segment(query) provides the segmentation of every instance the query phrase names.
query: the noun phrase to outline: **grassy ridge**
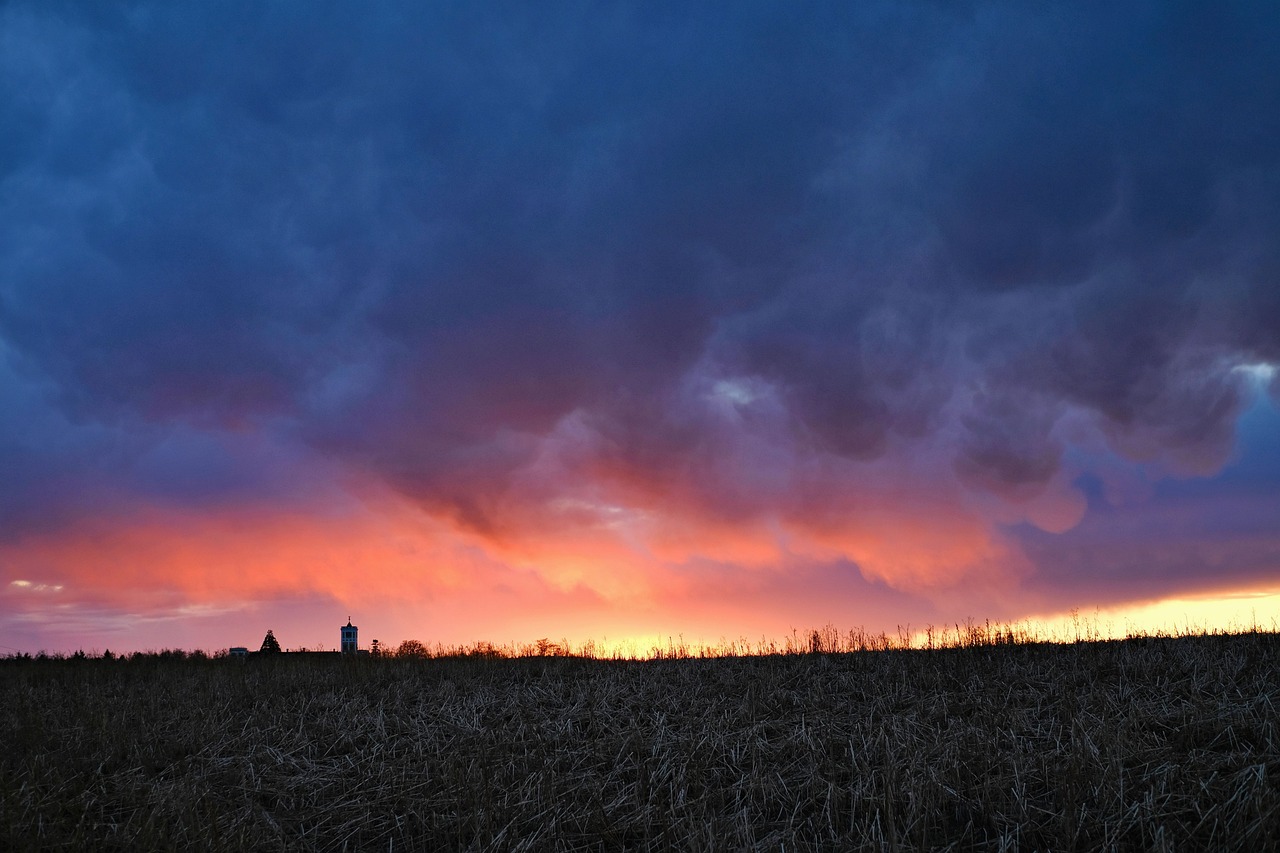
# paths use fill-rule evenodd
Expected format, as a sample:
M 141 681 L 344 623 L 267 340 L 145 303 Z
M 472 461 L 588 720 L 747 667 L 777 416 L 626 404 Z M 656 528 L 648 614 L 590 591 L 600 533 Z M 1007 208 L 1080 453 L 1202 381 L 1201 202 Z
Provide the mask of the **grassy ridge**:
M 1020 644 L 967 648 L 652 661 L 605 661 L 570 657 L 329 660 L 303 657 L 252 660 L 6 661 L 0 668 L 4 753 L 0 760 L 0 849 L 602 850 L 1183 849 L 1258 850 L 1280 842 L 1280 635 L 1251 633 L 1058 645 Z

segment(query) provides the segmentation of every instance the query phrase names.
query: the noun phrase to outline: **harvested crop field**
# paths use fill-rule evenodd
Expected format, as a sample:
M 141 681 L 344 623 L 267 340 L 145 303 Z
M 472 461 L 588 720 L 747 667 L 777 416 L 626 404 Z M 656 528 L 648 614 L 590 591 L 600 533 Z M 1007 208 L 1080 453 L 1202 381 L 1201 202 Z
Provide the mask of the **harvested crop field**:
M 1280 844 L 1280 637 L 1270 632 L 1241 635 L 736 658 L 636 661 L 571 658 L 320 659 L 3 661 L 0 849 L 449 850 L 1261 850 Z

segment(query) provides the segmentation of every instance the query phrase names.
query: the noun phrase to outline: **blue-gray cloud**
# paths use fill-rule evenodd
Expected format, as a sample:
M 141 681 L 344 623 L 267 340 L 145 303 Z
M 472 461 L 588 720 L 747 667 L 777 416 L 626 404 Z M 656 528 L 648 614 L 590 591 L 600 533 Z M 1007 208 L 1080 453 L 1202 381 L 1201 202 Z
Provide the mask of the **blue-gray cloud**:
M 84 479 L 157 500 L 170 470 L 186 500 L 224 492 L 259 465 L 248 451 L 224 462 L 207 434 L 269 434 L 272 445 L 332 456 L 484 527 L 511 471 L 529 462 L 536 438 L 576 411 L 599 435 L 596 451 L 637 476 L 668 484 L 725 447 L 689 378 L 762 381 L 788 416 L 767 423 L 799 452 L 867 461 L 924 439 L 950 449 L 948 470 L 968 487 L 1017 499 L 1057 474 L 1069 439 L 1057 426 L 1069 410 L 1092 417 L 1117 452 L 1204 473 L 1226 460 L 1248 389 L 1234 366 L 1280 360 L 1280 17 L 1270 3 L 1077 5 L 864 3 L 806 10 L 764 2 L 717 10 L 632 4 L 323 6 L 307 3 L 188 5 L 12 2 L 0 14 L 0 339 L 44 391 L 22 422 L 74 424 L 36 436 L 7 418 L 0 454 L 10 472 L 0 525 L 11 531 L 69 505 Z M 127 435 L 106 449 L 72 438 L 105 430 Z

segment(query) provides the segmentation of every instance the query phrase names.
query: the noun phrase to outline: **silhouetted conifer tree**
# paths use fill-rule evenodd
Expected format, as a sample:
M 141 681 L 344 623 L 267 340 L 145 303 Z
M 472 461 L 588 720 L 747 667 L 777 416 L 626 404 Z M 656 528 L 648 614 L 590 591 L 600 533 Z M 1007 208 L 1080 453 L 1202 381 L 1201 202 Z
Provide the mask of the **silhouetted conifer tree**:
M 260 649 L 260 653 L 279 653 L 282 651 L 280 645 L 274 636 L 273 632 L 270 628 L 266 634 L 264 640 Z

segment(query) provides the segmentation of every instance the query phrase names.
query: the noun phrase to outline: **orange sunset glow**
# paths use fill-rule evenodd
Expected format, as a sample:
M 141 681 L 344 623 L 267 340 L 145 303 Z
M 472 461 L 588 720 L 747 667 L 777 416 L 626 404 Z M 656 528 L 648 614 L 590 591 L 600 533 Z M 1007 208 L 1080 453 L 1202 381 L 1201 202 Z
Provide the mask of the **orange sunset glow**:
M 1153 28 L 1137 48 L 1077 9 L 1057 21 L 898 4 L 877 24 L 850 7 L 819 26 L 763 7 L 727 15 L 602 14 L 589 31 L 554 16 L 463 9 L 443 23 L 425 6 L 404 23 L 277 9 L 248 24 L 167 10 L 94 13 L 21 4 L 0 9 L 0 430 L 0 627 L 4 653 L 256 647 L 269 627 L 287 648 L 333 648 L 348 617 L 383 645 L 559 642 L 643 656 L 675 636 L 695 648 L 775 641 L 823 626 L 907 635 L 971 621 L 1026 625 L 1065 638 L 1086 614 L 1096 635 L 1273 625 L 1280 616 L 1280 170 L 1268 61 L 1192 37 L 1201 64 L 1182 62 L 1192 28 Z

